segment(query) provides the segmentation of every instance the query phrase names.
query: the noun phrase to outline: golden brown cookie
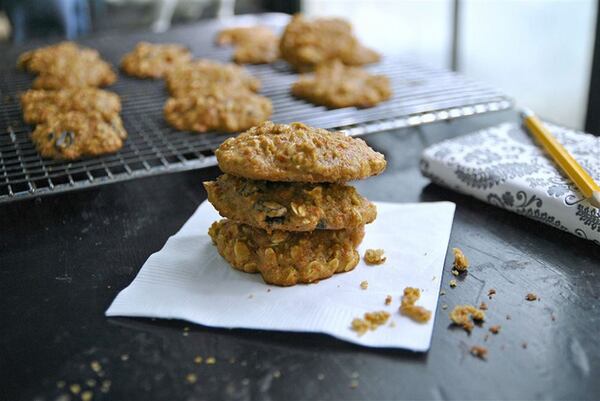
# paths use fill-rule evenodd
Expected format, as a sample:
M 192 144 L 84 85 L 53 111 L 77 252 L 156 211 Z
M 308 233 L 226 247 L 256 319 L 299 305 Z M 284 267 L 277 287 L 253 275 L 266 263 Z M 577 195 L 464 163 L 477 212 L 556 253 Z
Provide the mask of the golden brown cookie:
M 241 64 L 257 64 L 270 63 L 276 60 L 279 55 L 279 38 L 275 33 L 268 28 L 263 26 L 255 26 L 251 27 L 242 27 L 228 28 L 220 31 L 217 37 L 217 43 L 220 45 L 231 44 L 235 46 L 234 57 L 234 61 Z
M 96 50 L 84 47 L 80 47 L 75 42 L 65 41 L 57 44 L 39 48 L 26 52 L 20 55 L 17 62 L 17 67 L 21 68 L 33 73 L 41 73 L 47 71 L 50 66 L 65 60 L 71 60 L 77 57 L 82 57 L 88 59 L 100 59 L 100 55 Z
M 272 112 L 272 105 L 269 99 L 242 88 L 231 90 L 221 90 L 209 92 L 195 92 L 177 97 L 168 98 L 164 108 L 165 118 L 169 124 L 179 130 L 201 132 L 213 131 L 230 132 L 239 132 L 261 123 L 269 118 Z
M 51 90 L 29 90 L 21 95 L 21 105 L 25 122 L 29 124 L 40 123 L 57 114 L 69 111 L 76 111 L 85 113 L 90 112 L 99 112 L 105 120 L 109 121 L 120 113 L 121 109 L 121 104 L 119 96 L 114 93 L 94 88 L 69 88 L 71 89 Z
M 250 273 L 259 272 L 266 283 L 284 286 L 288 286 L 300 283 L 311 283 L 330 277 L 334 274 L 352 270 L 359 263 L 359 255 L 356 249 L 364 237 L 364 225 L 352 230 L 319 230 L 312 232 L 289 232 L 276 230 L 269 234 L 263 230 L 225 219 L 214 223 L 209 229 L 209 233 L 219 252 L 234 268 Z
M 328 184 L 288 183 L 250 180 L 225 174 L 212 181 L 204 183 L 209 201 L 219 212 L 224 217 L 271 232 L 275 230 L 294 231 L 312 231 L 316 229 L 338 230 L 355 228 L 374 221 L 377 213 L 375 205 L 357 193 L 354 187 L 340 184 Z
M 32 140 L 42 156 L 48 158 L 73 160 L 88 156 L 94 156 L 117 152 L 122 146 L 127 134 L 123 127 L 119 116 L 113 117 L 110 121 L 106 121 L 100 113 L 70 111 L 52 116 L 42 123 L 37 125 L 32 134 Z
M 380 173 L 385 169 L 386 163 L 384 156 L 370 148 L 363 140 L 347 136 L 340 132 L 332 132 L 322 129 L 310 127 L 302 123 L 282 124 L 275 124 L 269 121 L 250 129 L 234 138 L 227 139 L 215 152 L 221 170 L 229 174 L 256 180 L 311 182 L 342 182 L 366 178 Z
M 307 99 L 313 103 L 333 108 L 339 108 L 356 106 L 361 108 L 372 107 L 391 97 L 391 92 L 389 80 L 385 75 L 373 75 L 358 67 L 345 66 L 341 61 L 336 60 L 319 66 L 314 74 L 303 76 L 292 85 L 292 93 L 296 96 Z
M 139 42 L 134 49 L 134 50 L 124 56 L 121 62 L 121 67 L 124 72 L 129 75 L 140 78 L 158 78 L 163 77 L 169 71 L 179 65 L 184 64 L 190 61 L 192 56 L 189 50 L 183 46 L 175 44 L 154 44 L 146 42 Z
M 261 85 L 259 80 L 251 75 L 245 68 L 230 63 L 224 64 L 208 60 L 198 60 L 187 64 L 179 66 L 170 71 L 166 75 L 166 85 L 172 97 L 184 96 L 193 92 L 205 91 L 209 88 L 219 87 L 224 86 L 236 88 L 245 88 L 255 92 L 259 90 Z
M 31 72 L 39 74 L 32 84 L 35 89 L 58 89 L 74 87 L 99 87 L 109 85 L 116 81 L 116 75 L 109 64 L 102 60 L 96 50 L 80 47 L 71 42 L 63 42 L 56 45 L 41 48 L 24 53 L 19 57 L 18 66 Z
M 281 57 L 300 71 L 311 71 L 318 65 L 330 60 L 338 59 L 347 65 L 363 65 L 379 61 L 380 55 L 376 52 L 361 45 L 353 33 L 351 25 L 347 21 L 337 18 L 319 18 L 310 20 L 297 13 L 286 27 L 280 42 L 280 49 Z

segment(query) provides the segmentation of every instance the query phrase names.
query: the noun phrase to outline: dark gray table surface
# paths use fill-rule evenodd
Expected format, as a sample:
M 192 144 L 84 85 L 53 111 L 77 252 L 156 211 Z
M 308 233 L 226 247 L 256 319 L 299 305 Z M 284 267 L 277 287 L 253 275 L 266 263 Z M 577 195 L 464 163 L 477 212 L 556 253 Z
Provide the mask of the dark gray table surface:
M 447 256 L 442 285 L 445 293 L 438 301 L 449 309 L 438 307 L 431 349 L 427 354 L 362 348 L 321 335 L 207 328 L 178 321 L 103 317 L 105 310 L 120 290 L 127 286 L 150 254 L 160 249 L 168 237 L 177 231 L 206 196 L 201 182 L 219 175 L 217 168 L 158 176 L 48 197 L 0 205 L 0 400 L 54 400 L 67 393 L 73 383 L 93 393 L 93 400 L 249 400 L 476 399 L 600 399 L 600 246 L 434 185 L 419 174 L 418 163 L 421 151 L 428 144 L 493 124 L 516 119 L 515 112 L 504 112 L 421 127 L 370 135 L 366 139 L 375 148 L 385 154 L 389 164 L 385 174 L 357 183 L 359 191 L 373 200 L 407 202 L 449 200 L 457 205 L 450 245 L 463 248 L 473 265 L 455 289 L 449 289 L 451 254 Z M 486 323 L 469 336 L 463 331 L 449 327 L 448 311 L 456 304 L 479 304 L 482 300 L 489 304 Z M 490 352 L 485 362 L 469 355 L 470 346 L 485 345 Z M 501 324 L 501 332 L 484 340 L 489 325 Z M 195 356 L 214 357 L 217 363 L 195 365 Z M 527 292 L 538 293 L 541 302 L 525 302 Z M 488 288 L 495 288 L 498 294 L 490 301 L 487 296 Z M 198 376 L 192 385 L 185 379 L 190 372 Z

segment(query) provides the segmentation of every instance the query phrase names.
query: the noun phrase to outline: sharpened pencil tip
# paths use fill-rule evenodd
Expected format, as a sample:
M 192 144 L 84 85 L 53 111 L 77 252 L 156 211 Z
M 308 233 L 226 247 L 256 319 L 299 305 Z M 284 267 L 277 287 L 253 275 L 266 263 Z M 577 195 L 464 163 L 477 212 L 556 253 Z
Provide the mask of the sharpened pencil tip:
M 534 115 L 533 111 L 527 108 L 523 108 L 522 110 L 521 108 L 521 113 L 520 113 L 522 118 L 524 118 L 534 116 Z

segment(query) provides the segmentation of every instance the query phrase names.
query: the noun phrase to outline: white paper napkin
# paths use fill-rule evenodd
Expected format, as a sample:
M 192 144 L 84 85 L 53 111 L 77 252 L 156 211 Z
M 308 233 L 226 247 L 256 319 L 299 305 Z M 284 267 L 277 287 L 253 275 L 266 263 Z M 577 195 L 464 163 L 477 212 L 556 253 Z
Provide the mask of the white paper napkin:
M 300 285 L 284 288 L 265 284 L 259 275 L 240 272 L 230 267 L 218 253 L 207 233 L 210 224 L 221 217 L 208 202 L 204 202 L 180 230 L 168 240 L 162 250 L 150 256 L 132 283 L 120 292 L 106 312 L 106 316 L 126 316 L 180 319 L 212 327 L 254 329 L 325 333 L 346 341 L 366 346 L 404 348 L 416 351 L 425 351 L 429 349 L 433 327 L 433 318 L 426 324 L 418 324 L 399 314 L 398 309 L 403 289 L 408 286 L 420 288 L 423 293 L 418 303 L 435 313 L 444 262 L 453 220 L 455 205 L 449 202 L 411 204 L 377 203 L 378 216 L 375 222 L 366 226 L 365 238 L 359 249 L 361 256 L 367 248 L 383 248 L 387 257 L 385 265 L 367 266 L 362 260 L 353 271 L 335 275 L 316 284 Z M 360 336 L 350 329 L 351 321 L 367 312 L 387 310 L 395 326 L 386 325 Z M 385 306 L 383 302 L 388 294 L 393 296 L 393 305 Z M 360 289 L 360 282 L 368 280 L 368 290 Z
M 534 142 L 529 134 L 518 124 L 506 123 L 432 145 L 423 152 L 421 166 L 423 174 L 439 184 L 472 196 L 495 206 L 503 208 L 600 244 L 600 211 L 589 204 L 576 187 L 559 169 L 541 147 Z M 596 181 L 600 181 L 600 137 L 546 123 L 549 129 Z

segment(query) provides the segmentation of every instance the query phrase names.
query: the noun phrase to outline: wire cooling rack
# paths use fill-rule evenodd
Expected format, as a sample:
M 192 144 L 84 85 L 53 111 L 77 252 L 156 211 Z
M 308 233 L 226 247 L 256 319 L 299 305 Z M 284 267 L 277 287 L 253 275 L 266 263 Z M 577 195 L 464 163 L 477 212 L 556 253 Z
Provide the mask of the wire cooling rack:
M 14 68 L 17 55 L 26 48 L 10 48 L 6 51 L 7 57 L 0 61 L 0 202 L 77 189 L 166 172 L 186 170 L 216 165 L 213 150 L 231 134 L 218 133 L 198 134 L 176 131 L 165 123 L 162 112 L 166 94 L 163 81 L 133 79 L 121 74 L 117 83 L 108 89 L 120 94 L 123 106 L 122 118 L 129 136 L 123 148 L 115 154 L 69 162 L 42 159 L 29 139 L 32 128 L 23 122 L 18 98 L 19 93 L 31 87 L 32 77 Z M 365 109 L 347 108 L 332 110 L 292 97 L 288 89 L 298 77 L 283 63 L 247 67 L 251 72 L 262 80 L 262 93 L 273 101 L 274 112 L 271 120 L 283 123 L 301 121 L 314 126 L 332 129 L 343 129 L 351 135 L 359 135 L 510 108 L 512 101 L 499 91 L 445 70 L 430 68 L 401 59 L 385 58 L 377 65 L 369 68 L 372 72 L 383 73 L 390 77 L 394 94 L 392 99 L 376 107 Z M 211 41 L 223 22 L 212 21 L 207 23 L 184 27 L 165 34 L 134 33 L 97 37 L 81 41 L 84 45 L 97 48 L 105 59 L 117 66 L 121 57 L 140 40 L 159 42 L 176 42 L 188 45 L 196 56 L 226 61 L 231 58 L 231 49 L 215 48 Z M 250 20 L 246 17 L 231 19 L 226 25 L 260 22 L 280 29 L 286 19 L 280 15 L 267 15 Z

